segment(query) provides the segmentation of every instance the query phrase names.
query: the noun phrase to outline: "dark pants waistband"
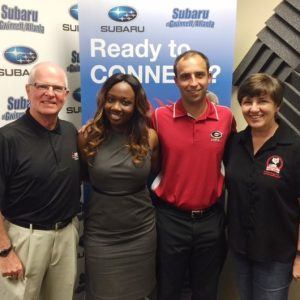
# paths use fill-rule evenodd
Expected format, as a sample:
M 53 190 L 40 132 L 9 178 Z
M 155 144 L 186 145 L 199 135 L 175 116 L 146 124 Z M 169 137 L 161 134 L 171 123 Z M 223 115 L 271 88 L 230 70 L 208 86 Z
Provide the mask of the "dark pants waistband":
M 158 198 L 156 198 L 155 201 L 157 206 L 163 208 L 168 209 L 174 212 L 178 215 L 186 218 L 195 219 L 199 219 L 215 212 L 221 208 L 221 203 L 217 202 L 208 208 L 196 210 L 190 210 L 192 211 L 182 209 L 177 207 L 176 206 Z
M 24 221 L 23 221 L 8 219 L 7 220 L 11 223 L 18 226 L 35 230 L 57 230 L 65 228 L 72 220 L 72 218 L 69 218 L 69 219 L 55 223 L 55 224 L 48 225 L 42 224 L 35 224 Z

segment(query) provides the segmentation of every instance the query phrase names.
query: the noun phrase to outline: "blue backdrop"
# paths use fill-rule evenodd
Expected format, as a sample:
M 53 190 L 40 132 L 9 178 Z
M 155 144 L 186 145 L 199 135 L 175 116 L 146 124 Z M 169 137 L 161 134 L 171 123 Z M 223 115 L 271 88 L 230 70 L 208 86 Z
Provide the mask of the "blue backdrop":
M 140 79 L 146 91 L 148 98 L 154 107 L 170 101 L 176 101 L 179 97 L 179 93 L 173 82 L 173 63 L 176 56 L 189 49 L 199 50 L 209 57 L 213 82 L 208 88 L 217 95 L 221 104 L 229 106 L 231 97 L 236 6 L 236 0 L 191 0 L 181 1 L 177 0 L 161 1 L 123 1 L 79 0 L 80 53 L 81 75 L 82 109 L 83 122 L 92 117 L 96 109 L 96 96 L 106 78 L 116 72 L 132 73 Z

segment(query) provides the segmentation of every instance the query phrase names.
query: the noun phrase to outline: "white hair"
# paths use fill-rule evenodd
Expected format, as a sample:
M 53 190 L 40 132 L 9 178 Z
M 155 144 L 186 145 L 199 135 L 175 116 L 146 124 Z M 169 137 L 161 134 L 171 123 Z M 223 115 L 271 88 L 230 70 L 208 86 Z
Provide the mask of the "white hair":
M 33 66 L 33 67 L 30 72 L 28 79 L 28 84 L 33 84 L 35 81 L 36 72 L 39 68 L 44 67 L 50 67 L 54 68 L 59 71 L 63 73 L 64 77 L 65 85 L 67 89 L 68 87 L 68 79 L 65 71 L 62 67 L 55 63 L 53 62 L 47 61 L 45 62 L 41 62 Z

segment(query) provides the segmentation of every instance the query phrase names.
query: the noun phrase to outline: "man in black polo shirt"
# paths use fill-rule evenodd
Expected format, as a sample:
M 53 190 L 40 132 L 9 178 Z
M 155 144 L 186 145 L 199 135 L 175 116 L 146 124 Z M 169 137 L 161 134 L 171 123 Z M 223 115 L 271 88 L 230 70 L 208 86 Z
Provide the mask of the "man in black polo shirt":
M 26 91 L 31 104 L 25 115 L 0 129 L 0 272 L 0 299 L 6 300 L 15 299 L 42 299 L 65 300 L 72 299 L 76 271 L 77 257 L 76 245 L 78 240 L 77 221 L 74 217 L 79 210 L 80 189 L 79 164 L 77 149 L 77 130 L 71 123 L 59 120 L 58 115 L 66 100 L 68 93 L 66 74 L 62 68 L 52 62 L 45 62 L 34 66 L 30 73 Z

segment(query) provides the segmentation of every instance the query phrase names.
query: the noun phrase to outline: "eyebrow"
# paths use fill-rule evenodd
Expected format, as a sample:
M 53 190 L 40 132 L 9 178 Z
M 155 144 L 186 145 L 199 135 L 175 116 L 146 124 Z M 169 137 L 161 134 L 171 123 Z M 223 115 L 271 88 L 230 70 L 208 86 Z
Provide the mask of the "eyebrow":
M 199 71 L 191 72 L 184 72 L 179 74 L 179 76 L 183 76 L 195 74 L 202 74 L 200 75 L 205 74 L 206 74 L 206 71 L 200 70 Z
M 127 97 L 121 96 L 116 95 L 109 92 L 108 92 L 106 96 L 106 97 L 109 96 L 122 100 L 127 100 L 134 101 L 135 98 L 132 99 Z

